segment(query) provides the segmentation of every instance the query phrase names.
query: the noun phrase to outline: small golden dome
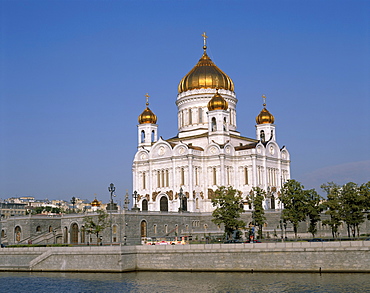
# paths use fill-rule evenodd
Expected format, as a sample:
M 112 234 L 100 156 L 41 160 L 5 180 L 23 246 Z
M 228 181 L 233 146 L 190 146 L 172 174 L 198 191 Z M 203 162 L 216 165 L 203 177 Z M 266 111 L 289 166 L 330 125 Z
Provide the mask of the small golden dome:
M 157 117 L 149 108 L 147 103 L 147 106 L 145 110 L 139 115 L 138 120 L 139 124 L 149 123 L 154 124 L 157 122 Z
M 203 47 L 204 51 L 203 55 L 195 66 L 187 75 L 183 77 L 178 86 L 178 94 L 189 90 L 205 88 L 221 88 L 227 90 L 234 91 L 234 84 L 230 77 L 217 67 L 213 62 L 208 56 L 206 52 L 206 46 Z
M 101 203 L 101 202 L 96 199 L 96 198 L 91 202 L 91 206 L 96 207 L 100 207 Z
M 263 104 L 264 108 L 262 110 L 256 118 L 256 123 L 259 124 L 273 124 L 274 122 L 274 117 L 266 108 L 266 104 Z
M 226 100 L 218 93 L 218 89 L 216 93 L 213 97 L 212 97 L 207 106 L 209 111 L 218 110 L 227 110 L 228 108 L 228 104 Z
M 146 103 L 146 109 L 139 115 L 138 120 L 139 124 L 143 124 L 147 123 L 156 124 L 157 120 L 157 116 L 149 109 L 149 103 L 148 101 L 149 95 L 147 94 L 145 95 L 147 100 Z

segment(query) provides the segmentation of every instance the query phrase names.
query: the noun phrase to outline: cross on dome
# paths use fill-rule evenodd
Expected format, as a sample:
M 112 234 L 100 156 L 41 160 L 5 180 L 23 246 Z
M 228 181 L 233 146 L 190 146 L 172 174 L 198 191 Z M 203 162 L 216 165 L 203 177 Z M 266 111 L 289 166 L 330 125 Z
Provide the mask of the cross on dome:
M 150 105 L 149 104 L 148 100 L 150 96 L 149 97 L 148 93 L 145 94 L 146 100 L 146 106 Z
M 205 34 L 207 33 L 205 31 L 201 36 L 203 37 L 204 43 L 203 49 L 206 50 L 207 48 L 206 43 L 206 39 L 209 37 Z

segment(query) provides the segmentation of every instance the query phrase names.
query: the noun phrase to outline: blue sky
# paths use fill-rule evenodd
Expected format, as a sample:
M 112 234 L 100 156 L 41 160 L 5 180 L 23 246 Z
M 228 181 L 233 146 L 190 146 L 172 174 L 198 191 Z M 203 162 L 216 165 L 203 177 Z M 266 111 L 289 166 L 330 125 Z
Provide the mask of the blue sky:
M 208 54 L 216 64 L 233 79 L 238 100 L 237 109 L 238 129 L 243 136 L 255 138 L 255 119 L 262 107 L 261 95 L 267 95 L 267 108 L 274 115 L 278 143 L 287 147 L 291 154 L 291 175 L 307 188 L 319 188 L 320 184 L 332 181 L 341 184 L 351 181 L 361 184 L 370 180 L 370 40 L 370 1 L 106 1 L 0 1 L 0 198 L 30 195 L 40 199 L 69 199 L 73 196 L 91 200 L 95 197 L 106 202 L 109 198 L 108 186 L 112 181 L 116 186 L 117 200 L 122 201 L 127 188 L 132 193 L 132 161 L 137 145 L 137 118 L 145 106 L 145 93 L 150 95 L 150 107 L 158 117 L 159 135 L 166 139 L 177 135 L 177 109 L 175 105 L 178 81 L 197 63 L 202 54 L 202 33 L 206 30 L 208 37 Z

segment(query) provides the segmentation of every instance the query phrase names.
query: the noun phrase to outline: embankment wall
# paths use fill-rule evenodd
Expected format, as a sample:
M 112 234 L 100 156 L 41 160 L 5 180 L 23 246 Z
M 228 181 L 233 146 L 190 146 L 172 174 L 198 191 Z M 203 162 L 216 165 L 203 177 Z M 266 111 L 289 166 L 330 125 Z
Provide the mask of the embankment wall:
M 283 243 L 233 244 L 216 244 L 141 246 L 65 247 L 44 247 L 4 248 L 0 249 L 0 271 L 16 271 L 101 272 L 154 271 L 237 271 L 260 272 L 370 272 L 370 241 L 349 241 L 347 242 L 334 242 L 312 243 L 307 242 Z

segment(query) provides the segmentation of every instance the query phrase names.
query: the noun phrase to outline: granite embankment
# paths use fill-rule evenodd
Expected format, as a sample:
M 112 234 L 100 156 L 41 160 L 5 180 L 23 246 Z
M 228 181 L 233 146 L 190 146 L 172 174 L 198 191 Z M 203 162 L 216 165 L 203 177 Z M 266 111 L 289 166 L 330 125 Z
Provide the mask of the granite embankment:
M 179 245 L 144 246 L 66 247 L 44 247 L 0 248 L 0 271 L 15 271 L 100 272 L 156 271 L 235 271 L 258 272 L 370 272 L 370 241 L 350 241 L 346 242 L 333 242 L 311 243 L 306 242 L 286 243 L 231 244 Z

